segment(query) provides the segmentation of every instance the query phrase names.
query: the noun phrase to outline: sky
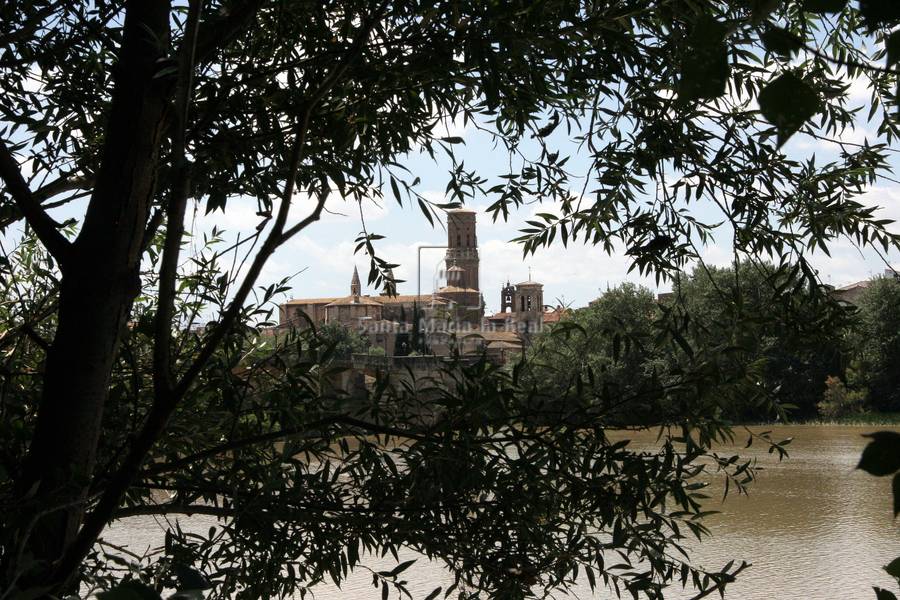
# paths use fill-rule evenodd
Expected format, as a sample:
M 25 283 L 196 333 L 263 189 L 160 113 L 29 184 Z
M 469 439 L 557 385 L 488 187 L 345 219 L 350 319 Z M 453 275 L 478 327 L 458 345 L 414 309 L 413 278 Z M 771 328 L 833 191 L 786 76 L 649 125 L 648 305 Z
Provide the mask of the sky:
M 628 271 L 631 263 L 621 247 L 609 255 L 599 248 L 577 244 L 566 247 L 558 242 L 524 258 L 520 245 L 510 242 L 537 212 L 555 212 L 555 208 L 537 200 L 512 213 L 507 221 L 494 222 L 486 211 L 487 199 L 476 197 L 466 205 L 477 211 L 480 254 L 480 284 L 488 312 L 499 310 L 500 290 L 506 281 L 514 283 L 530 279 L 543 283 L 545 303 L 581 307 L 600 295 L 604 290 L 627 281 L 644 285 L 656 292 L 668 291 L 670 286 Z M 282 246 L 268 262 L 258 282 L 264 286 L 290 276 L 290 290 L 275 300 L 281 302 L 293 298 L 347 296 L 354 265 L 360 270 L 365 293 L 375 294 L 379 291 L 365 285 L 369 262 L 365 254 L 354 254 L 355 241 L 361 230 L 360 206 L 332 194 L 322 219 Z M 364 202 L 362 209 L 368 231 L 386 237 L 376 244 L 379 257 L 399 265 L 394 271 L 400 294 L 414 294 L 417 290 L 417 250 L 420 246 L 447 244 L 443 223 L 430 224 L 414 204 L 398 205 L 387 190 L 385 200 Z M 884 272 L 885 266 L 875 253 L 862 254 L 847 240 L 832 243 L 830 257 L 820 252 L 810 257 L 826 283 L 840 287 Z M 463 143 L 455 146 L 457 157 L 487 177 L 508 171 L 508 157 L 504 149 L 495 149 L 489 137 L 470 123 L 445 123 L 445 135 L 462 137 Z M 256 230 L 256 201 L 246 198 L 230 199 L 226 211 L 206 215 L 202 206 L 195 207 L 188 228 L 196 232 L 209 231 L 214 225 L 227 231 L 229 236 L 246 236 Z M 436 162 L 424 152 L 414 152 L 397 160 L 422 182 L 417 188 L 426 198 L 444 203 L 448 162 Z M 879 207 L 880 216 L 900 222 L 900 185 L 885 183 L 871 188 L 861 199 L 864 203 Z M 820 162 L 838 158 L 838 145 L 796 135 L 786 144 L 787 155 L 800 160 L 814 154 Z M 426 294 L 442 284 L 443 250 L 422 250 L 421 291 Z M 717 241 L 703 248 L 702 257 L 708 265 L 728 265 L 733 261 L 728 232 L 723 229 Z M 860 122 L 839 137 L 850 142 L 875 141 L 877 137 L 867 123 Z M 850 105 L 867 105 L 868 89 L 860 80 L 851 85 Z M 50 213 L 57 220 L 82 216 L 84 203 L 74 203 Z M 574 172 L 587 172 L 589 156 L 574 153 L 567 166 Z M 291 214 L 291 223 L 304 217 L 312 201 L 298 197 Z M 564 145 L 562 126 L 548 141 Z M 886 257 L 896 267 L 900 267 L 900 254 L 896 250 Z M 900 173 L 900 160 L 893 159 L 894 170 Z M 893 224 L 893 230 L 900 233 L 900 226 Z M 22 167 L 28 177 L 27 163 Z M 719 220 L 709 213 L 710 220 Z
M 610 256 L 599 248 L 577 244 L 564 248 L 560 242 L 524 258 L 520 246 L 509 241 L 518 236 L 520 227 L 537 212 L 554 212 L 554 207 L 541 202 L 522 207 L 506 221 L 493 222 L 486 212 L 487 199 L 477 197 L 466 206 L 477 211 L 481 286 L 488 312 L 499 309 L 500 289 L 507 280 L 515 283 L 530 278 L 544 284 L 545 303 L 581 307 L 609 288 L 628 281 L 644 285 L 657 292 L 667 291 L 671 286 L 629 272 L 630 261 L 621 248 Z M 359 268 L 366 293 L 375 294 L 379 291 L 365 285 L 369 259 L 363 254 L 354 255 L 355 240 L 361 231 L 360 208 L 356 203 L 331 196 L 323 219 L 290 241 L 268 262 L 260 281 L 265 284 L 294 274 L 286 298 L 334 297 L 348 294 L 353 267 Z M 385 236 L 376 246 L 379 256 L 396 265 L 395 277 L 405 281 L 398 286 L 399 293 L 414 294 L 417 289 L 417 250 L 418 246 L 447 244 L 442 222 L 432 227 L 415 205 L 398 206 L 388 190 L 384 202 L 373 201 L 362 205 L 367 231 Z M 833 242 L 830 257 L 820 252 L 810 256 L 825 282 L 839 287 L 884 272 L 885 266 L 875 253 L 862 254 L 848 241 Z M 457 156 L 486 175 L 501 173 L 507 169 L 507 155 L 503 149 L 494 149 L 488 136 L 470 124 L 447 123 L 447 134 L 462 137 L 465 143 L 456 146 Z M 445 202 L 446 164 L 434 161 L 426 154 L 412 154 L 397 161 L 423 182 L 418 188 L 429 199 Z M 255 222 L 255 201 L 230 200 L 226 214 L 198 215 L 197 224 L 202 228 L 215 224 L 232 232 L 252 232 Z M 880 216 L 900 221 L 900 185 L 880 183 L 861 198 L 864 203 L 881 207 Z M 814 154 L 820 162 L 838 158 L 838 145 L 796 135 L 785 148 L 789 156 L 800 159 Z M 441 285 L 443 250 L 422 250 L 421 285 L 424 294 Z M 724 230 L 718 241 L 703 248 L 702 257 L 709 265 L 727 265 L 733 261 L 728 232 Z M 855 129 L 846 131 L 840 138 L 854 142 L 878 139 L 866 123 L 858 123 Z M 869 92 L 860 81 L 852 86 L 850 104 L 865 105 Z M 574 155 L 568 164 L 574 171 L 586 172 L 588 156 Z M 895 251 L 886 257 L 895 266 L 900 266 L 900 255 Z M 294 218 L 302 217 L 303 201 Z

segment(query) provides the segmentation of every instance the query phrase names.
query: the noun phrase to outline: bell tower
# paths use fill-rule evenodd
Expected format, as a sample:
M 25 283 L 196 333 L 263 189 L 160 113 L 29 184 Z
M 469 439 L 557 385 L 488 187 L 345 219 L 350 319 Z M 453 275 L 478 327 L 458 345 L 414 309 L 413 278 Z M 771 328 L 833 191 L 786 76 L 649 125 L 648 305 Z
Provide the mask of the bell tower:
M 476 212 L 469 209 L 455 209 L 447 212 L 447 227 L 448 237 L 446 259 L 446 266 L 449 271 L 453 266 L 463 269 L 458 286 L 479 291 L 479 260 L 476 227 Z
M 350 291 L 350 295 L 357 299 L 361 294 L 361 284 L 360 280 L 356 266 L 354 266 L 353 274 L 351 280 Z
M 515 304 L 516 290 L 515 286 L 510 284 L 509 280 L 507 280 L 506 284 L 501 291 L 501 313 L 516 312 Z

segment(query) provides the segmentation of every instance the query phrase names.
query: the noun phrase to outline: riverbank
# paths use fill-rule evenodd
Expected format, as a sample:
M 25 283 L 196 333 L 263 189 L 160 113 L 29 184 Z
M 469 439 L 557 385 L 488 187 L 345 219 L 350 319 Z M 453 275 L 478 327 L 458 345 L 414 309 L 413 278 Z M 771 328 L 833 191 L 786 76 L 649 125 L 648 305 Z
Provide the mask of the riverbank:
M 867 427 L 890 426 L 900 426 L 900 412 L 875 413 L 871 412 L 850 414 L 830 419 L 819 418 L 794 420 L 787 423 L 779 422 L 760 422 L 738 423 L 734 426 L 752 426 L 756 427 L 777 425 L 820 426 L 850 426 Z
M 819 425 L 869 426 L 895 426 L 900 425 L 900 412 L 882 413 L 867 413 L 848 414 L 838 418 L 826 420 L 822 419 L 818 419 L 802 422 L 802 424 Z

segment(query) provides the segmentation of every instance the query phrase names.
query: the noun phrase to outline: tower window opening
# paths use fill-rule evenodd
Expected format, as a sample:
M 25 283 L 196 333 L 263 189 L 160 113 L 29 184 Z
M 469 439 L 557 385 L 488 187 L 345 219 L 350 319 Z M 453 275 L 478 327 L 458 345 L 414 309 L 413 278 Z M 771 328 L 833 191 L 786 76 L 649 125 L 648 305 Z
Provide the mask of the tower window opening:
M 520 303 L 521 311 L 524 312 L 525 310 L 525 297 L 523 296 L 521 297 L 520 298 Z
M 532 302 L 532 296 L 529 295 L 527 298 L 527 310 L 530 311 L 531 311 L 533 307 Z
M 459 233 L 457 236 L 457 246 L 461 246 L 461 236 Z

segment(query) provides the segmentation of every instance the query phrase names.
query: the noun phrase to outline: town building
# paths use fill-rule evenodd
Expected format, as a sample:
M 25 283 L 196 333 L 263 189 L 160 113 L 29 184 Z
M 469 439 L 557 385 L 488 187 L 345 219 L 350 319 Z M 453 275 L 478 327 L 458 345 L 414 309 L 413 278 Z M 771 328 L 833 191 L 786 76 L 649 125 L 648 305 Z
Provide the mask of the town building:
M 477 234 L 477 212 L 467 209 L 447 210 L 447 246 L 445 260 L 446 283 L 432 292 L 418 295 L 364 295 L 357 270 L 353 269 L 348 296 L 337 297 L 292 299 L 280 306 L 279 328 L 317 326 L 334 323 L 366 333 L 372 346 L 381 347 L 388 356 L 404 356 L 414 351 L 442 355 L 457 350 L 464 354 L 484 352 L 500 361 L 521 350 L 529 335 L 539 331 L 544 323 L 543 284 L 530 280 L 514 285 L 507 284 L 501 291 L 501 312 L 485 318 L 484 301 L 480 286 L 480 259 Z

